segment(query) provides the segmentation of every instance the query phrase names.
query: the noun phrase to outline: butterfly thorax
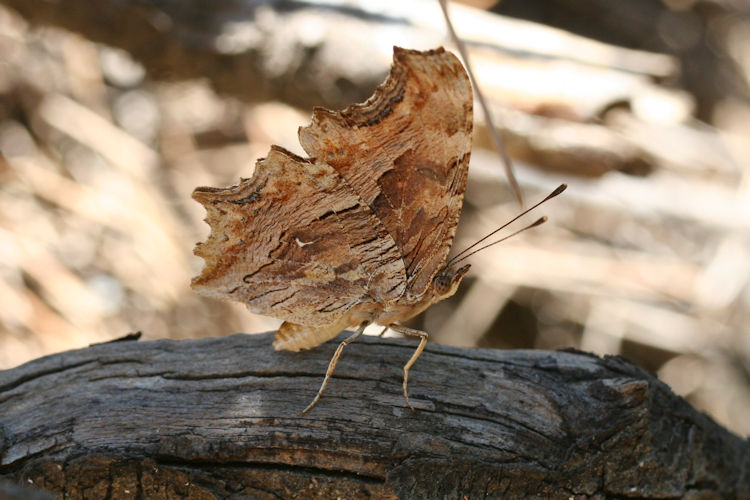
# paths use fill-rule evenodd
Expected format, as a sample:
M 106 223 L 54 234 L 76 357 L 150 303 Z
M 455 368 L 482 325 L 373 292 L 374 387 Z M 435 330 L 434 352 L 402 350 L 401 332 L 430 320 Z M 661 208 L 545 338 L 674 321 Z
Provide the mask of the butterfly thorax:
M 414 297 L 413 301 L 400 300 L 392 304 L 387 305 L 380 316 L 374 322 L 384 326 L 397 322 L 405 321 L 416 316 L 435 303 L 450 297 L 455 294 L 463 278 L 471 268 L 469 264 L 456 268 L 447 267 L 441 270 L 433 279 L 428 289 L 419 297 Z

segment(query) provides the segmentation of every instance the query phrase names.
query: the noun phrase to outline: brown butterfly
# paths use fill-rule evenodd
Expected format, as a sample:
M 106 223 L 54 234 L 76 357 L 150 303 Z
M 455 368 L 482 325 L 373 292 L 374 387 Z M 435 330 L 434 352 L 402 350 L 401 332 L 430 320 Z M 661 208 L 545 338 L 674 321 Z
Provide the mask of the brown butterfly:
M 253 176 L 229 188 L 198 187 L 192 197 L 205 206 L 211 233 L 207 241 L 196 246 L 195 253 L 206 261 L 201 274 L 192 280 L 192 287 L 202 295 L 244 302 L 251 311 L 285 320 L 276 334 L 274 348 L 296 351 L 317 346 L 353 326 L 357 331 L 338 346 L 317 396 L 303 412 L 309 411 L 320 399 L 344 347 L 361 336 L 366 325 L 376 323 L 421 340 L 404 368 L 403 391 L 407 405 L 412 409 L 407 390 L 409 370 L 425 347 L 428 334 L 399 324 L 454 293 L 470 266 L 450 266 L 447 261 L 461 210 L 467 178 L 472 135 L 472 89 L 466 72 L 457 57 L 441 48 L 424 52 L 395 48 L 390 76 L 366 102 L 335 112 L 315 107 L 311 124 L 299 130 L 300 143 L 310 157 L 306 159 L 273 145 L 267 157 L 258 161 Z

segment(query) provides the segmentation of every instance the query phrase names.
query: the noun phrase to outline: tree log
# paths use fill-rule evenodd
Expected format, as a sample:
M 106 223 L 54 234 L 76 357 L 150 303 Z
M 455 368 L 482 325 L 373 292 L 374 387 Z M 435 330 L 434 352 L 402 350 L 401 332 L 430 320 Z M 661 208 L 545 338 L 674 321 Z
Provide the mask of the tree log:
M 307 416 L 299 415 L 317 390 L 336 344 L 332 342 L 304 353 L 276 352 L 271 346 L 272 334 L 236 335 L 219 338 L 108 343 L 48 356 L 0 373 L 0 476 L 77 498 L 508 498 L 531 497 L 558 498 L 750 498 L 750 444 L 724 429 L 676 395 L 662 382 L 620 357 L 600 357 L 576 351 L 507 351 L 456 348 L 430 344 L 411 372 L 410 397 L 417 410 L 410 412 L 401 393 L 402 368 L 416 344 L 408 340 L 366 337 L 348 347 L 321 402 Z
M 251 102 L 278 100 L 306 109 L 319 104 L 335 110 L 365 99 L 388 73 L 393 44 L 416 49 L 430 49 L 450 42 L 437 0 L 379 2 L 328 0 L 291 1 L 287 0 L 215 0 L 207 4 L 199 0 L 57 0 L 53 2 L 30 2 L 26 0 L 0 0 L 33 24 L 57 26 L 79 33 L 88 39 L 124 49 L 144 65 L 153 79 L 167 80 L 207 78 L 220 93 Z M 480 63 L 532 66 L 541 59 L 577 64 L 576 71 L 588 84 L 578 100 L 599 103 L 594 107 L 605 107 L 628 98 L 647 83 L 639 77 L 672 78 L 679 72 L 674 60 L 666 56 L 607 45 L 539 25 L 519 21 L 459 5 L 451 5 L 454 22 Z M 599 82 L 603 67 L 610 70 L 605 85 L 590 85 L 591 78 Z M 536 101 L 550 97 L 536 95 Z M 550 90 L 557 100 L 560 95 Z
M 54 2 L 30 2 L 26 0 L 0 0 L 34 24 L 58 26 L 80 33 L 88 39 L 124 49 L 144 65 L 150 77 L 158 80 L 207 79 L 218 92 L 247 102 L 282 101 L 306 110 L 319 105 L 335 110 L 366 99 L 389 71 L 392 44 L 424 50 L 450 43 L 437 1 L 404 2 L 330 1 L 290 2 L 286 0 L 258 1 L 215 0 L 209 7 L 199 1 L 167 2 L 163 0 L 58 0 Z M 674 78 L 679 70 L 671 57 L 607 45 L 547 27 L 519 21 L 458 5 L 450 6 L 455 25 L 467 43 L 480 85 L 491 107 L 494 118 L 511 156 L 550 170 L 597 177 L 613 169 L 644 176 L 655 166 L 651 143 L 664 144 L 657 130 L 634 134 L 646 126 L 638 120 L 631 121 L 628 131 L 607 125 L 609 110 L 619 107 L 635 107 L 647 97 L 679 115 L 688 113 L 684 97 L 653 81 Z M 738 170 L 729 160 L 698 152 L 676 163 L 691 166 L 708 163 L 716 170 Z M 495 147 L 488 139 L 484 117 L 478 112 L 476 146 Z

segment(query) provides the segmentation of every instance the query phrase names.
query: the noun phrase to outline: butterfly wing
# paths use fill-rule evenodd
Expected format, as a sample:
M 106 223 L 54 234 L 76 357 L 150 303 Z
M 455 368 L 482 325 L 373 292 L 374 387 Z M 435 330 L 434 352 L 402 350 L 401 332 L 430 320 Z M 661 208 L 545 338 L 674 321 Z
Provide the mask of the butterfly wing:
M 311 125 L 299 130 L 300 142 L 307 153 L 328 163 L 347 181 L 371 209 L 395 241 L 403 258 L 407 281 L 407 292 L 400 302 L 416 302 L 425 294 L 433 278 L 444 266 L 452 244 L 462 205 L 466 182 L 471 144 L 473 99 L 470 82 L 464 68 L 455 56 L 441 49 L 423 52 L 394 48 L 394 63 L 389 77 L 366 103 L 353 105 L 338 113 L 316 107 Z
M 281 148 L 273 146 L 267 158 L 258 161 L 253 177 L 228 188 L 197 187 L 192 196 L 206 208 L 211 234 L 206 241 L 196 246 L 195 253 L 205 260 L 204 270 L 192 282 L 192 287 L 204 295 L 243 302 L 253 311 L 310 327 L 328 327 L 342 325 L 329 338 L 367 318 L 377 305 L 400 296 L 405 289 L 405 271 L 396 243 L 370 209 L 334 169 L 322 162 L 301 158 Z

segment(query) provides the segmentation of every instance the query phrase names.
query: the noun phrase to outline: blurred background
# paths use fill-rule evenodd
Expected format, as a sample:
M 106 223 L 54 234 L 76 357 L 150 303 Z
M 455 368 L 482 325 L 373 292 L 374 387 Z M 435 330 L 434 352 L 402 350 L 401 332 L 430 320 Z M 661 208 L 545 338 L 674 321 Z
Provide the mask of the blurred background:
M 279 322 L 249 313 L 243 306 L 200 298 L 188 286 L 203 264 L 191 249 L 209 233 L 202 208 L 189 197 L 197 185 L 226 186 L 251 175 L 254 164 L 275 143 L 303 155 L 295 134 L 316 104 L 335 109 L 366 99 L 387 74 L 394 45 L 421 49 L 452 46 L 437 1 L 266 1 L 0 0 L 0 370 L 45 355 L 141 331 L 145 339 L 198 337 L 273 330 Z M 479 1 L 449 4 L 453 23 L 467 44 L 476 76 L 515 165 L 527 204 L 542 198 L 563 181 L 570 189 L 528 218 L 549 215 L 550 223 L 474 256 L 472 272 L 456 296 L 431 308 L 411 325 L 429 332 L 431 341 L 458 346 L 555 349 L 573 347 L 601 354 L 620 354 L 656 374 L 680 394 L 739 435 L 750 436 L 750 206 L 747 178 L 750 155 L 750 6 L 729 0 L 633 0 L 625 2 L 567 0 Z M 455 249 L 462 249 L 519 212 L 479 107 L 475 106 L 477 124 L 468 191 Z

